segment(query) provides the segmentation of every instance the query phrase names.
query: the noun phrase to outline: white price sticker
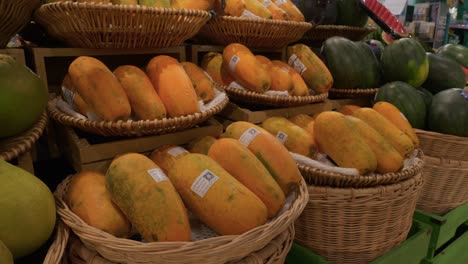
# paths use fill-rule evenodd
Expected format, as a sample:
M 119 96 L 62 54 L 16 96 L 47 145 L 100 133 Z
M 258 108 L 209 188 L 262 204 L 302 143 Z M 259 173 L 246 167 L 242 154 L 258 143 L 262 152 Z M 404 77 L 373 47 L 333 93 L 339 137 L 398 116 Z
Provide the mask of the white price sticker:
M 282 67 L 281 69 L 286 72 L 289 73 L 290 69 L 289 71 L 289 68 L 285 67 Z
M 251 18 L 260 18 L 260 17 L 251 12 L 246 9 L 245 9 L 241 15 L 240 17 Z
M 276 136 L 276 137 L 284 146 L 285 141 L 286 142 L 288 135 L 285 133 L 281 131 L 278 131 L 277 135 Z
M 213 82 L 213 80 L 211 76 L 205 71 L 203 71 L 204 73 L 211 82 Z
M 174 157 L 176 157 L 184 153 L 188 153 L 189 152 L 185 149 L 181 147 L 175 147 L 173 148 L 172 148 L 168 151 L 167 152 Z
M 270 0 L 264 0 L 263 2 L 263 6 L 268 7 L 273 4 L 272 3 Z
M 240 89 L 244 90 L 245 88 L 241 86 L 241 85 L 234 81 L 229 84 L 229 88 Z
M 64 86 L 61 87 L 61 88 L 64 99 L 68 104 L 74 108 L 74 102 L 75 93 L 70 90 Z
M 229 69 L 233 72 L 235 72 L 236 67 L 239 62 L 240 62 L 240 58 L 236 55 L 234 55 L 231 59 L 229 63 Z
M 402 112 L 400 112 L 401 116 L 406 120 L 408 120 Z
M 283 4 L 287 3 L 287 0 L 276 0 L 275 3 L 277 6 L 283 5 Z
M 160 182 L 169 180 L 165 174 L 162 170 L 158 168 L 154 168 L 147 171 L 150 176 L 157 182 Z
M 253 128 L 250 128 L 246 130 L 239 139 L 240 142 L 247 147 L 256 136 L 260 134 L 260 133 L 257 129 Z
M 201 197 L 202 198 L 203 198 L 211 187 L 219 178 L 219 177 L 209 170 L 205 170 L 200 174 L 194 182 L 191 187 L 191 190 Z
M 289 63 L 290 66 L 294 68 L 295 71 L 301 75 L 307 70 L 307 68 L 298 57 L 294 54 L 289 58 L 288 64 Z

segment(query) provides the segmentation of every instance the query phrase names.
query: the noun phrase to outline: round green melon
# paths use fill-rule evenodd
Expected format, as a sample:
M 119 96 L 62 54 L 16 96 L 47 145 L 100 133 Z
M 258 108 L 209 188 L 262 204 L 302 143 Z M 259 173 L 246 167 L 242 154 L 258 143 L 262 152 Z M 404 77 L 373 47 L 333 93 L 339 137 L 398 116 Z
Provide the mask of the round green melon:
M 427 78 L 429 70 L 429 61 L 426 55 L 426 52 L 421 44 L 415 40 L 410 38 L 401 38 L 403 39 L 396 40 L 389 44 L 384 50 L 381 57 L 381 66 L 384 78 L 387 82 L 400 81 L 405 82 L 414 87 L 420 87 Z
M 337 12 L 336 23 L 337 25 L 341 25 L 359 27 L 363 27 L 367 24 L 368 16 L 364 9 L 359 5 L 359 0 L 337 0 L 336 3 Z
M 39 118 L 41 114 L 45 109 L 48 98 L 48 93 L 47 89 L 39 77 L 22 64 L 19 63 L 9 56 L 0 54 L 0 125 L 0 138 L 13 136 L 27 130 L 32 127 Z
M 417 91 L 421 97 L 422 97 L 424 101 L 426 106 L 426 110 L 428 110 L 431 106 L 432 102 L 433 94 L 429 91 L 428 90 L 421 87 L 417 89 Z
M 0 239 L 0 263 L 5 264 L 14 264 L 12 253 L 10 251 L 2 241 Z
M 438 93 L 433 98 L 431 106 L 428 115 L 428 127 L 431 131 L 463 137 L 468 137 L 468 89 L 465 94 L 462 89 L 456 88 L 452 88 Z
M 51 235 L 54 229 L 56 218 L 56 210 L 54 197 L 47 186 L 35 176 L 24 170 L 10 164 L 4 160 L 0 160 L 0 239 L 6 245 L 13 255 L 15 259 L 31 254 L 42 246 L 48 239 Z
M 380 87 L 375 97 L 375 103 L 381 101 L 385 101 L 390 103 L 396 106 L 405 116 L 413 127 L 422 129 L 425 127 L 426 111 L 426 106 L 424 101 L 415 88 L 408 84 L 403 82 L 398 81 L 394 82 L 388 83 Z
M 425 88 L 431 92 L 431 93 L 436 94 L 441 91 L 452 88 L 463 88 L 466 83 L 466 76 L 461 65 L 456 62 L 449 59 L 441 56 L 437 54 L 429 53 L 428 52 L 427 56 L 429 60 L 429 73 L 426 81 L 421 85 Z
M 458 63 L 463 66 L 463 67 L 468 68 L 468 47 L 466 47 L 462 45 L 452 44 L 447 44 L 437 49 L 436 53 L 442 56 L 450 59 Z

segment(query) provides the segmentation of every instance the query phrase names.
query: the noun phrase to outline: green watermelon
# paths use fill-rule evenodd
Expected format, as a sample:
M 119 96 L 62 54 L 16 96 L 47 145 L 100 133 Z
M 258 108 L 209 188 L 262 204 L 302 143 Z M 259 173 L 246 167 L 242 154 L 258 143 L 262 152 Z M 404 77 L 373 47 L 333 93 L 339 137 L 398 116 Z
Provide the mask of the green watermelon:
M 388 82 L 399 81 L 405 82 L 414 87 L 418 87 L 422 85 L 428 76 L 429 68 L 429 62 L 424 49 L 419 42 L 411 38 L 401 38 L 403 39 L 396 40 L 391 43 L 383 50 L 380 63 L 382 70 L 384 79 Z
M 468 88 L 464 93 L 462 89 L 458 88 L 452 88 L 440 92 L 433 97 L 432 103 L 428 115 L 428 126 L 429 130 L 446 134 L 464 137 L 468 137 Z
M 429 72 L 428 76 L 426 80 L 422 86 L 434 94 L 436 94 L 441 91 L 451 88 L 464 88 L 466 81 L 466 76 L 461 66 L 456 62 L 444 57 L 432 53 L 428 53 L 427 56 L 429 60 Z
M 426 111 L 426 106 L 423 98 L 419 94 L 415 88 L 408 84 L 400 81 L 388 83 L 380 87 L 374 99 L 375 103 L 381 101 L 385 101 L 390 103 L 396 106 L 405 116 L 413 127 L 422 129 L 425 127 Z
M 425 103 L 426 107 L 426 109 L 429 109 L 431 105 L 433 96 L 433 94 L 429 91 L 428 90 L 421 87 L 417 89 L 417 91 L 423 99 Z
M 451 59 L 455 61 L 461 65 L 466 68 L 468 68 L 468 47 L 466 47 L 462 45 L 451 44 L 447 44 L 437 49 L 436 53 L 444 57 Z
M 358 0 L 336 0 L 337 9 L 337 13 L 336 24 L 341 25 L 359 27 L 363 27 L 367 24 L 368 16 L 364 9 L 361 8 Z

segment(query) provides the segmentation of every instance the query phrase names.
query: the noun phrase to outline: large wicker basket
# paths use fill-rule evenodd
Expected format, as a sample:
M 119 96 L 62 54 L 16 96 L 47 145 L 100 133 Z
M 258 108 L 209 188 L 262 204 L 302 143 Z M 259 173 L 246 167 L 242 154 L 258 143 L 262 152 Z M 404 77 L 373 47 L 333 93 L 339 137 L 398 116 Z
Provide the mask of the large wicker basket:
M 295 223 L 296 235 L 296 241 L 305 246 L 326 259 L 331 263 L 348 264 L 357 264 L 368 263 L 382 255 L 405 240 L 410 229 L 417 199 L 422 188 L 423 180 L 421 172 L 402 182 L 390 185 L 359 189 L 349 188 L 335 188 L 310 185 L 309 190 L 310 195 L 308 205 Z
M 57 210 L 63 222 L 71 228 L 87 248 L 97 252 L 106 259 L 120 263 L 160 263 L 175 264 L 196 263 L 215 264 L 238 261 L 265 247 L 276 237 L 290 227 L 301 213 L 307 203 L 308 195 L 306 184 L 302 181 L 300 187 L 295 193 L 295 198 L 290 208 L 269 222 L 241 235 L 222 236 L 191 242 L 157 242 L 147 243 L 126 239 L 120 239 L 88 225 L 70 210 L 62 198 L 66 193 L 71 177 L 67 177 L 57 188 L 56 195 Z
M 420 145 L 426 156 L 436 157 L 453 160 L 468 161 L 468 137 L 461 137 L 450 135 L 434 132 L 415 129 L 416 133 L 420 140 Z
M 300 42 L 313 46 L 319 46 L 327 39 L 334 36 L 339 36 L 347 38 L 353 41 L 358 41 L 363 39 L 369 34 L 375 30 L 375 28 L 369 27 L 354 27 L 338 25 L 317 25 L 312 28 L 304 34 Z
M 42 134 L 47 124 L 48 118 L 45 111 L 40 117 L 33 127 L 26 131 L 16 136 L 3 139 L 0 139 L 0 158 L 8 161 L 12 160 L 18 157 L 22 154 L 30 150 L 34 144 L 39 138 Z
M 312 24 L 304 22 L 285 21 L 259 18 L 261 19 L 239 17 L 221 16 L 208 22 L 200 31 L 202 39 L 214 42 L 209 44 L 227 45 L 231 43 L 240 43 L 245 45 L 250 48 L 261 48 L 278 49 L 283 48 L 289 44 L 299 40 L 305 32 L 312 28 Z
M 67 257 L 63 257 L 65 256 L 70 234 L 70 229 L 61 221 L 59 217 L 57 217 L 57 221 L 55 233 L 55 237 L 54 241 L 50 247 L 46 256 L 44 260 L 43 264 L 68 264 Z
M 44 26 L 50 35 L 67 43 L 72 47 L 91 48 L 162 48 L 181 45 L 186 40 L 195 35 L 211 16 L 207 11 L 160 8 L 153 8 L 142 6 L 116 5 L 97 3 L 77 3 L 68 1 L 47 4 L 43 5 L 35 14 L 35 19 Z
M 333 99 L 351 98 L 355 98 L 368 97 L 373 98 L 377 92 L 379 88 L 358 89 L 341 89 L 331 88 L 329 91 L 329 97 Z
M 25 26 L 29 23 L 31 16 L 34 11 L 40 4 L 40 0 L 0 0 L 0 48 L 4 48 L 8 44 L 9 40 Z

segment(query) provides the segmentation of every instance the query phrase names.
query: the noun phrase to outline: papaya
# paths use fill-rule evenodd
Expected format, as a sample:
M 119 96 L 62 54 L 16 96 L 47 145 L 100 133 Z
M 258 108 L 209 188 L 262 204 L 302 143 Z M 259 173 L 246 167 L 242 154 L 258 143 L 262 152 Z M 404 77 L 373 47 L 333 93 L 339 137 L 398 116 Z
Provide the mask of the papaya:
M 340 113 L 331 111 L 326 111 L 319 114 L 314 121 L 314 136 L 320 150 L 332 159 L 338 166 L 348 168 L 356 168 L 361 175 L 376 171 L 377 166 L 377 159 L 374 153 L 361 136 L 350 120 L 346 119 L 344 115 Z
M 374 104 L 373 109 L 380 113 L 382 115 L 408 136 L 412 141 L 416 148 L 419 147 L 419 139 L 414 131 L 414 130 L 407 118 L 400 111 L 397 107 L 390 103 L 381 101 Z
M 217 139 L 211 136 L 204 136 L 196 139 L 192 141 L 188 144 L 187 149 L 192 153 L 197 153 L 207 155 L 210 148 L 217 140 Z
M 301 11 L 297 8 L 291 0 L 273 0 L 273 1 L 278 7 L 282 9 L 287 13 L 290 18 L 290 20 L 298 22 L 305 22 L 305 18 Z
M 272 15 L 272 19 L 279 20 L 290 20 L 290 18 L 288 14 L 284 10 L 280 8 L 276 5 L 270 0 L 256 0 L 263 4 L 271 13 Z
M 245 88 L 253 92 L 262 93 L 270 89 L 271 85 L 271 78 L 266 70 L 247 47 L 238 43 L 232 43 L 225 47 L 223 54 L 223 64 L 230 75 L 241 85 Z
M 318 94 L 327 93 L 333 84 L 333 78 L 330 72 L 326 66 L 318 56 L 307 46 L 303 44 L 298 44 L 288 47 L 287 52 L 289 59 L 288 63 L 300 74 L 306 83 L 308 87 L 315 91 Z
M 214 52 L 209 52 L 203 56 L 201 64 L 201 68 L 212 78 L 214 82 L 223 85 L 228 85 L 234 81 L 234 78 L 232 78 L 223 66 L 223 58 L 222 54 Z
M 161 168 L 166 175 L 168 174 L 169 170 L 174 164 L 176 159 L 180 157 L 189 153 L 187 150 L 181 147 L 177 146 L 172 146 L 164 145 L 157 148 L 150 154 L 149 158 L 156 164 Z
M 238 121 L 231 124 L 227 127 L 223 137 L 232 138 L 239 140 L 242 143 L 259 159 L 279 185 L 286 196 L 298 186 L 302 179 L 302 177 L 294 160 L 284 145 L 266 130 L 256 125 L 243 121 Z
M 87 117 L 90 113 L 89 107 L 80 95 L 77 93 L 76 88 L 73 84 L 71 78 L 68 73 L 64 78 L 61 89 L 62 95 L 62 96 L 69 105 L 71 105 L 74 110 L 79 113 Z
M 138 0 L 112 0 L 112 4 L 123 5 L 138 5 Z
M 95 113 L 100 119 L 107 121 L 127 120 L 130 116 L 131 112 L 131 107 L 125 91 L 119 82 L 110 70 L 100 61 L 94 58 L 85 56 L 80 56 L 71 63 L 68 69 L 68 73 L 77 91 L 89 107 L 91 111 Z
M 355 111 L 361 108 L 360 106 L 354 105 L 344 105 L 337 111 L 345 115 L 352 115 L 354 111 Z
M 272 63 L 290 74 L 293 83 L 293 87 L 290 93 L 291 95 L 296 96 L 308 96 L 309 94 L 309 90 L 303 78 L 290 66 L 288 64 L 278 60 L 273 60 Z
M 147 73 L 153 85 L 165 106 L 168 117 L 175 117 L 193 114 L 200 111 L 198 103 L 198 98 L 189 77 L 183 68 L 176 59 L 166 55 L 160 55 L 151 59 L 146 68 Z
M 191 233 L 187 212 L 182 200 L 171 182 L 160 168 L 150 159 L 143 155 L 135 153 L 128 153 L 120 156 L 114 159 L 107 170 L 106 177 L 106 188 L 110 192 L 112 199 L 124 213 L 137 230 L 147 242 L 162 241 L 189 241 Z
M 158 7 L 169 8 L 171 7 L 170 2 L 170 0 L 138 0 L 138 4 L 143 6 L 152 7 Z
M 374 109 L 365 107 L 357 110 L 352 115 L 364 121 L 382 135 L 385 139 L 389 141 L 394 148 L 399 152 L 402 157 L 405 157 L 409 154 L 414 150 L 414 146 L 412 140 L 403 132 L 399 129 L 382 115 Z
M 171 7 L 178 9 L 190 9 L 203 10 L 207 10 L 205 11 L 211 10 L 214 4 L 214 0 L 199 0 L 195 1 L 191 0 L 171 0 Z
M 346 119 L 350 120 L 355 128 L 364 140 L 374 153 L 377 159 L 377 163 L 376 172 L 383 174 L 388 173 L 393 173 L 398 171 L 402 168 L 403 164 L 403 158 L 398 152 L 385 138 L 369 125 L 363 121 L 355 117 L 348 115 Z
M 123 66 L 119 66 L 114 72 L 114 74 L 121 84 L 125 91 L 131 105 L 133 115 L 139 120 L 152 120 L 165 118 L 167 113 L 164 104 L 154 88 L 150 80 L 144 71 L 143 71 L 137 67 L 129 65 L 125 65 Z
M 214 5 L 214 9 L 216 13 L 221 15 L 228 16 L 240 17 L 243 13 L 245 10 L 246 6 L 244 0 L 224 0 L 225 3 L 224 10 L 222 4 L 223 0 L 215 0 Z
M 262 64 L 269 74 L 271 81 L 271 85 L 270 89 L 277 91 L 286 91 L 291 92 L 294 87 L 293 84 L 292 78 L 289 73 L 289 72 L 276 65 L 273 64 L 269 59 L 264 56 L 260 55 L 256 55 L 257 60 Z
M 272 14 L 270 11 L 270 10 L 257 0 L 244 0 L 246 9 L 247 10 L 256 16 L 260 17 L 261 18 L 270 19 L 272 18 Z
M 220 235 L 239 235 L 266 223 L 267 219 L 267 209 L 264 203 L 251 191 L 232 176 L 215 161 L 206 155 L 191 153 L 176 160 L 174 165 L 170 170 L 169 177 L 188 208 L 204 223 Z
M 198 98 L 204 102 L 208 102 L 212 100 L 215 96 L 213 84 L 203 71 L 203 70 L 193 63 L 189 62 L 182 62 L 181 64 L 188 75 L 197 94 Z
M 65 200 L 71 211 L 81 218 L 87 224 L 110 234 L 116 237 L 127 238 L 131 235 L 131 224 L 121 210 L 112 202 L 112 198 L 106 187 L 106 178 L 104 174 L 90 171 L 83 171 L 73 176 L 66 193 Z
M 262 127 L 273 135 L 277 137 L 286 147 L 289 151 L 303 155 L 313 159 L 318 153 L 316 145 L 312 136 L 304 129 L 298 126 L 291 122 L 287 119 L 282 117 L 271 117 L 263 121 Z
M 313 139 L 314 137 L 314 118 L 304 114 L 298 114 L 288 119 L 288 120 L 307 131 L 312 137 Z

